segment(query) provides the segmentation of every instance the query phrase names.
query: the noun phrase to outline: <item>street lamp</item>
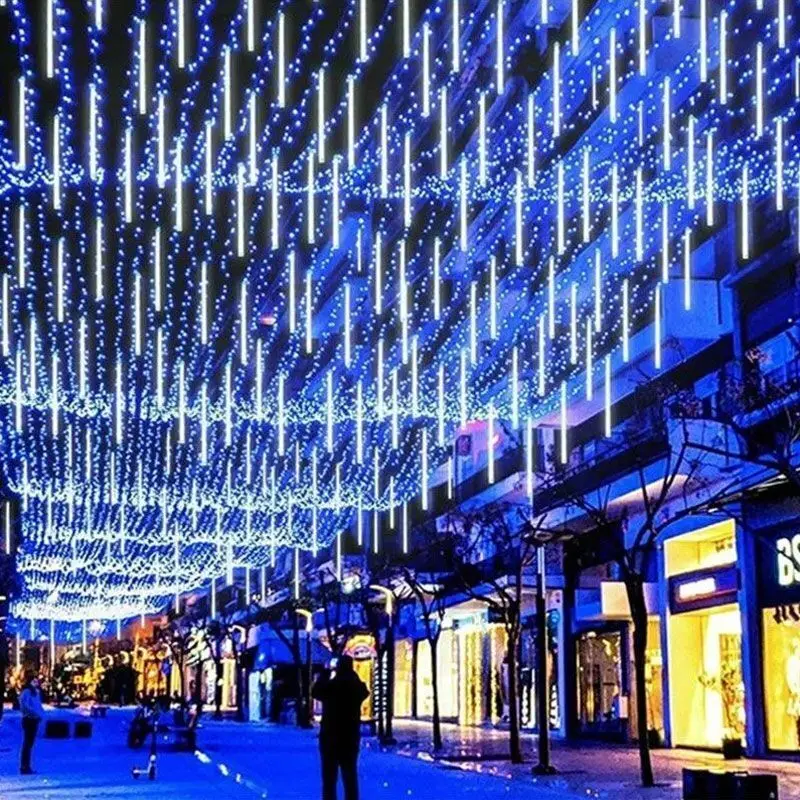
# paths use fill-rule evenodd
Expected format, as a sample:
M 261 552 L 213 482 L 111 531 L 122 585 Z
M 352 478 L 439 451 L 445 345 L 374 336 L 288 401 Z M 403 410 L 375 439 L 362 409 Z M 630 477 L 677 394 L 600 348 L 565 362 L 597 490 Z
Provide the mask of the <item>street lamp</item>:
M 381 681 L 385 695 L 385 724 L 382 741 L 388 744 L 396 743 L 393 734 L 392 720 L 393 716 L 394 663 L 394 626 L 393 621 L 395 594 L 387 587 L 371 584 L 369 588 L 383 595 L 385 599 L 385 612 L 388 620 L 387 629 L 386 651 L 387 663 L 387 676 L 386 685 Z M 382 667 L 379 642 L 376 642 L 376 650 L 378 654 L 378 665 L 379 675 Z M 378 708 L 379 721 L 382 717 L 382 708 Z
M 236 705 L 237 721 L 244 721 L 244 707 L 243 703 L 245 695 L 242 678 L 242 671 L 240 645 L 243 642 L 245 648 L 247 645 L 247 630 L 242 626 L 237 624 L 231 626 L 231 642 L 233 646 L 235 670 Z
M 311 636 L 313 629 L 313 615 L 311 611 L 303 608 L 294 609 L 297 614 L 305 618 L 306 622 L 305 628 L 306 636 L 306 680 L 307 684 L 304 699 L 306 707 L 306 715 L 305 722 L 309 727 L 312 722 L 312 713 L 311 694 L 312 672 L 311 643 Z
M 548 704 L 547 669 L 548 658 L 547 647 L 546 575 L 545 549 L 547 539 L 540 538 L 537 550 L 537 570 L 538 574 L 535 613 L 537 630 L 536 645 L 536 701 L 538 725 L 538 763 L 532 768 L 535 775 L 551 775 L 557 772 L 550 759 L 550 748 Z

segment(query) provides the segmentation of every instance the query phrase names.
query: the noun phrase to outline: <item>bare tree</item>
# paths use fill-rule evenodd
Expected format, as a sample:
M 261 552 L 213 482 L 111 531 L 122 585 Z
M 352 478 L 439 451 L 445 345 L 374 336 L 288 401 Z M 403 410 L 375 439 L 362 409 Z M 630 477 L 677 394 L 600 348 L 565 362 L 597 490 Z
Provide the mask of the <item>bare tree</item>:
M 701 422 L 707 425 L 692 428 L 689 443 L 695 450 L 727 460 L 733 458 L 782 476 L 796 493 L 800 493 L 800 464 L 797 459 L 796 449 L 800 439 L 800 376 L 792 376 L 790 369 L 765 371 L 766 355 L 758 348 L 749 349 L 741 361 L 729 364 L 719 371 L 717 403 L 703 403 L 688 392 L 678 396 L 672 406 L 674 416 L 688 422 Z M 695 436 L 697 429 L 706 432 L 710 427 L 709 423 L 715 426 L 713 436 Z M 796 356 L 800 360 L 800 345 L 789 332 Z
M 315 606 L 321 610 L 323 624 L 328 646 L 335 656 L 341 655 L 344 651 L 348 640 L 354 631 L 354 609 L 357 605 L 358 598 L 342 584 L 329 562 L 320 568 L 313 589 L 313 601 Z
M 404 563 L 398 567 L 399 574 L 414 599 L 421 618 L 425 635 L 431 654 L 432 701 L 432 739 L 434 751 L 440 751 L 443 746 L 441 727 L 440 705 L 438 671 L 438 646 L 446 610 L 446 588 L 437 575 L 421 573 L 409 563 Z
M 671 418 L 674 402 L 659 402 L 657 412 L 649 415 L 649 423 L 663 436 L 664 448 L 656 458 L 637 448 L 626 448 L 632 464 L 626 474 L 634 477 L 634 489 L 625 493 L 623 502 L 616 497 L 614 484 L 605 481 L 602 488 L 587 490 L 566 471 L 561 477 L 562 502 L 572 513 L 572 532 L 579 535 L 589 529 L 595 541 L 600 541 L 618 567 L 625 587 L 631 612 L 637 730 L 642 785 L 646 787 L 655 785 L 647 731 L 647 693 L 645 672 L 648 637 L 648 620 L 645 590 L 657 544 L 665 528 L 680 518 L 693 514 L 706 513 L 719 509 L 738 488 L 738 476 L 729 476 L 720 470 L 716 459 L 708 457 L 691 444 L 691 426 L 685 421 Z
M 217 618 L 207 617 L 200 624 L 198 630 L 204 648 L 214 667 L 214 695 L 213 699 L 214 709 L 214 716 L 217 720 L 222 718 L 223 680 L 224 669 L 223 664 L 224 660 L 223 649 L 228 636 L 226 629 Z
M 197 632 L 194 618 L 189 613 L 181 615 L 170 615 L 167 625 L 158 632 L 157 642 L 164 647 L 174 668 L 178 674 L 178 693 L 182 703 L 186 700 L 185 691 L 185 670 L 193 651 L 197 645 Z
M 311 723 L 311 631 L 308 622 L 304 624 L 306 636 L 306 651 L 304 656 L 301 648 L 300 625 L 301 616 L 306 616 L 310 621 L 311 607 L 311 596 L 306 594 L 298 598 L 290 598 L 281 603 L 268 606 L 261 616 L 265 619 L 273 632 L 291 654 L 296 674 L 296 724 L 300 727 L 310 727 Z
M 522 603 L 526 578 L 535 561 L 538 535 L 544 532 L 548 519 L 546 513 L 533 520 L 530 516 L 530 506 L 526 503 L 497 502 L 472 509 L 459 508 L 448 513 L 445 523 L 451 539 L 442 543 L 441 553 L 454 582 L 454 588 L 485 605 L 504 626 L 507 644 L 509 724 L 509 752 L 512 763 L 523 763 L 520 734 L 520 711 L 519 652 L 522 628 Z M 541 721 L 540 729 L 547 724 Z

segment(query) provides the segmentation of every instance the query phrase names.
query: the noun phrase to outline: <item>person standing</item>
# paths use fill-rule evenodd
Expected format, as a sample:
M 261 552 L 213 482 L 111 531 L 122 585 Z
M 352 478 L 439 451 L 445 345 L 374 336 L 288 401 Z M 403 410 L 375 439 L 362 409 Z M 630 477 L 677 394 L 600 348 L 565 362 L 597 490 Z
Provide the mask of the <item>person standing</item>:
M 319 738 L 322 770 L 322 800 L 336 800 L 338 775 L 340 770 L 346 800 L 358 800 L 358 787 L 357 764 L 360 742 L 361 705 L 369 695 L 368 689 L 354 671 L 352 657 L 344 655 L 339 658 L 335 669 L 323 674 L 313 687 L 312 697 L 322 703 L 322 715 Z
M 40 722 L 44 714 L 42 703 L 39 679 L 34 676 L 29 676 L 25 686 L 20 695 L 19 703 L 22 716 L 22 725 L 23 739 L 21 751 L 21 774 L 32 774 L 31 763 L 31 753 Z

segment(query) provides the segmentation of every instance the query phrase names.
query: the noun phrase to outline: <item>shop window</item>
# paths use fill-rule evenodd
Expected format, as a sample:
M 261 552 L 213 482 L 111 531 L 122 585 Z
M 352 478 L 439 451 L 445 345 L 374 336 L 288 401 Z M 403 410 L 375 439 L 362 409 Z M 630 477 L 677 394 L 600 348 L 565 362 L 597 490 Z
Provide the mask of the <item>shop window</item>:
M 793 606 L 763 610 L 763 639 L 764 655 L 763 666 L 768 747 L 773 750 L 800 751 L 800 615 Z
M 648 641 L 645 656 L 645 667 L 644 671 L 647 706 L 647 723 L 648 735 L 654 740 L 663 741 L 664 731 L 663 698 L 663 662 L 660 637 L 660 623 L 658 619 L 649 619 L 648 624 Z M 635 692 L 631 689 L 629 721 L 631 738 L 638 738 Z M 630 675 L 634 674 L 635 667 L 631 648 Z
M 622 635 L 620 631 L 601 633 L 589 632 L 580 636 L 577 643 L 578 697 L 579 724 L 584 733 L 617 735 L 622 733 L 622 720 L 627 716 L 624 706 L 622 676 Z
M 408 717 L 412 716 L 413 662 L 413 642 L 407 638 L 395 642 L 394 681 L 394 695 L 393 699 L 394 709 L 394 715 L 398 717 Z
M 521 723 L 524 728 L 538 728 L 537 712 L 536 631 L 524 631 L 521 643 L 521 676 L 520 680 L 521 690 Z M 549 726 L 551 730 L 558 730 L 561 726 L 559 675 L 558 627 L 560 622 L 560 611 L 555 608 L 547 611 L 548 684 L 548 708 Z
M 491 625 L 489 629 L 490 664 L 489 706 L 490 710 L 489 718 L 491 722 L 508 721 L 509 717 L 509 673 L 507 657 L 507 647 L 508 637 L 503 625 Z
M 735 526 L 732 521 L 724 521 L 668 540 L 665 544 L 665 558 L 666 576 L 669 577 L 705 569 L 709 569 L 735 563 L 736 559 Z
M 741 618 L 737 607 L 728 605 L 695 612 L 672 615 L 669 626 L 671 668 L 670 673 L 670 690 L 673 744 L 702 747 L 719 748 L 725 739 L 744 741 L 745 725 L 745 700 L 741 661 Z
M 458 714 L 458 700 L 456 692 L 459 685 L 458 678 L 458 664 L 454 656 L 454 632 L 448 629 L 441 632 L 437 648 L 438 662 L 437 660 L 440 718 L 455 718 Z M 425 719 L 433 716 L 433 686 L 430 643 L 424 639 L 417 643 L 417 716 Z
M 344 652 L 353 658 L 354 671 L 359 678 L 370 690 L 370 694 L 364 701 L 361 708 L 361 720 L 365 721 L 374 719 L 374 712 L 373 697 L 375 692 L 376 653 L 373 636 L 365 634 L 357 634 L 349 639 L 345 647 Z
M 463 725 L 472 725 L 481 724 L 485 718 L 483 663 L 483 649 L 484 635 L 482 629 L 468 628 L 459 628 L 458 632 L 459 670 L 459 694 L 458 715 L 459 723 Z

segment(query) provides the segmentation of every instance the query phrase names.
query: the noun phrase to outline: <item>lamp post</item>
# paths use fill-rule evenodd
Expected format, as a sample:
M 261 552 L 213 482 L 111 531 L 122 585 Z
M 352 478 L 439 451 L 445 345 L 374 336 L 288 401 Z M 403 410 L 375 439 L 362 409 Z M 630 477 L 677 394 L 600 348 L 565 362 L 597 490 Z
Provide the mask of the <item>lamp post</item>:
M 306 621 L 305 629 L 306 635 L 306 690 L 304 693 L 305 713 L 304 726 L 310 727 L 312 723 L 311 689 L 312 675 L 311 636 L 313 629 L 313 616 L 312 612 L 306 609 L 299 608 L 295 610 L 297 614 L 304 617 Z
M 387 618 L 387 627 L 386 650 L 387 663 L 386 682 L 380 681 L 385 693 L 384 702 L 384 711 L 379 708 L 379 717 L 384 719 L 382 742 L 386 744 L 395 744 L 396 741 L 393 736 L 393 705 L 394 671 L 394 605 L 395 597 L 392 591 L 385 587 L 371 584 L 370 589 L 378 592 L 385 597 L 385 611 Z M 378 655 L 378 670 L 382 670 L 379 642 L 376 642 Z
M 246 648 L 247 642 L 246 638 L 247 634 L 246 629 L 240 625 L 233 625 L 231 628 L 231 641 L 234 653 L 235 675 L 236 703 L 236 717 L 237 721 L 245 721 L 244 706 L 243 702 L 245 698 L 243 688 L 241 659 L 242 653 L 239 648 L 242 642 Z
M 541 542 L 537 552 L 537 570 L 538 574 L 536 602 L 535 608 L 536 612 L 536 701 L 538 728 L 538 763 L 532 768 L 535 775 L 549 775 L 557 772 L 550 759 L 547 664 L 548 659 L 547 646 L 546 580 L 545 561 L 545 543 Z

